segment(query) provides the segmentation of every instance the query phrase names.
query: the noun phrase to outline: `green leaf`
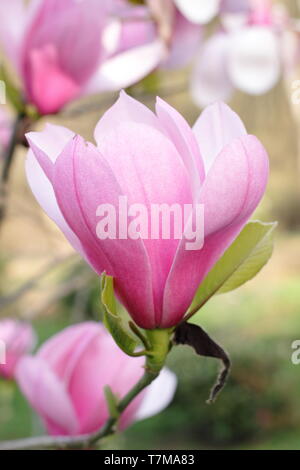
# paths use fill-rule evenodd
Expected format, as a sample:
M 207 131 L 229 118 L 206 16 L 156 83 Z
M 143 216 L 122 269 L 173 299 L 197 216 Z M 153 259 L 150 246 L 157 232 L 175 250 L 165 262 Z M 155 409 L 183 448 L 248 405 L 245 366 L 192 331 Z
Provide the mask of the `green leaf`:
M 199 305 L 199 308 L 204 305 L 209 298 L 216 294 L 225 293 L 235 289 L 254 277 L 262 268 L 267 262 L 271 256 L 273 249 L 273 232 L 278 223 L 263 223 L 259 221 L 250 221 L 244 228 L 237 238 L 227 250 L 222 257 L 211 270 L 199 287 L 189 311 L 195 310 Z
M 112 336 L 119 347 L 128 355 L 133 355 L 135 349 L 138 344 L 136 340 L 133 339 L 128 330 L 128 326 L 124 317 L 121 313 L 117 311 L 117 306 L 114 294 L 113 281 L 113 277 L 103 274 L 101 278 L 101 284 L 102 290 L 101 299 L 104 309 L 104 324 Z

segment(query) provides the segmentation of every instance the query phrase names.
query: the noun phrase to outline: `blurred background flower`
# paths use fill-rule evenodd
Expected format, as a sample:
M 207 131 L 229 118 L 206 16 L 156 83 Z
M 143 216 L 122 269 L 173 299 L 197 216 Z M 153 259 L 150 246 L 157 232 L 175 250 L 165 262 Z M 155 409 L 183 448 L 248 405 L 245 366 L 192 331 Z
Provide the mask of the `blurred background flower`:
M 27 7 L 22 0 L 3 0 L 0 5 L 0 13 L 2 20 L 0 31 L 1 44 L 21 83 L 26 102 L 35 105 L 41 115 L 55 113 L 73 100 L 88 94 L 123 88 L 137 82 L 156 67 L 163 53 L 164 43 L 145 30 L 141 33 L 149 36 L 140 45 L 140 30 L 134 32 L 135 41 L 124 40 L 127 31 L 126 18 L 129 14 L 130 28 L 136 29 L 135 17 L 139 18 L 143 11 L 137 10 L 120 0 L 109 1 L 87 0 L 78 1 L 74 0 L 53 0 L 31 1 Z
M 290 26 L 286 8 L 282 5 L 274 5 L 271 0 L 253 0 L 248 2 L 250 7 L 247 12 L 240 15 L 224 14 L 222 18 L 222 24 L 207 40 L 200 49 L 191 78 L 191 92 L 195 101 L 200 107 L 219 99 L 228 100 L 233 95 L 235 88 L 251 95 L 260 95 L 266 93 L 276 85 L 284 73 L 295 69 L 297 65 L 295 59 L 299 45 L 297 41 L 292 42 L 288 32 Z
M 108 406 L 106 401 L 104 388 L 108 385 L 117 399 L 122 399 L 143 375 L 144 357 L 134 358 L 128 356 L 121 351 L 105 328 L 101 324 L 94 322 L 85 322 L 66 329 L 46 342 L 34 357 L 27 356 L 20 361 L 17 368 L 16 376 L 21 389 L 33 407 L 42 418 L 49 435 L 73 435 L 88 434 L 100 429 L 105 423 L 109 416 Z M 119 423 L 120 429 L 124 429 L 135 420 L 147 418 L 163 410 L 172 400 L 176 387 L 176 375 L 165 369 L 154 382 L 138 396 L 132 402 L 122 415 Z
M 0 320 L 0 339 L 3 343 L 4 347 L 4 364 L 0 363 L 0 376 L 7 378 L 14 378 L 17 365 L 22 357 L 32 351 L 36 343 L 36 337 L 32 327 L 28 324 L 22 321 L 10 319 Z

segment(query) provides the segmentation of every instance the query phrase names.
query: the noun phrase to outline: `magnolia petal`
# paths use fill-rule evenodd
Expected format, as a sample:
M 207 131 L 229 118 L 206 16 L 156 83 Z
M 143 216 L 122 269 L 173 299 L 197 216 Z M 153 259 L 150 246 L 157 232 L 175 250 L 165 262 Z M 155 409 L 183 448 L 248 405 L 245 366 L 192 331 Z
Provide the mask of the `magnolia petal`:
M 132 85 L 140 80 L 154 70 L 165 56 L 166 52 L 165 46 L 159 39 L 151 43 L 125 51 L 108 60 L 102 65 L 88 84 L 85 90 L 85 94 L 92 93 L 97 93 L 101 91 L 116 91 Z
M 92 322 L 85 322 L 77 325 L 73 325 L 65 329 L 44 343 L 38 352 L 37 357 L 46 361 L 50 368 L 63 383 L 68 386 L 73 373 L 82 355 L 83 355 L 93 339 L 101 337 L 105 338 L 105 331 L 101 329 L 97 323 L 90 321 Z
M 177 68 L 184 67 L 189 64 L 194 57 L 199 47 L 202 36 L 202 28 L 197 24 L 192 23 L 185 18 L 184 16 L 177 12 L 175 18 L 175 24 L 173 27 L 173 34 L 170 43 L 170 50 L 167 58 L 161 65 L 162 68 Z
M 166 133 L 172 141 L 177 149 L 182 159 L 193 184 L 193 192 L 196 198 L 196 196 L 205 177 L 204 167 L 198 144 L 193 131 L 183 117 L 173 108 L 160 98 L 157 98 L 156 107 L 156 112 L 159 120 Z
M 80 86 L 76 83 L 72 77 L 65 73 L 59 62 L 59 57 L 58 50 L 51 44 L 39 49 L 33 50 L 29 53 L 30 71 L 31 69 L 30 78 L 27 82 L 28 96 L 31 101 L 37 108 L 42 115 L 55 113 L 59 111 L 62 107 L 80 94 Z
M 63 126 L 59 126 L 47 123 L 45 129 L 40 132 L 31 132 L 26 134 L 26 137 L 30 139 L 30 141 L 34 143 L 34 145 L 44 152 L 50 159 L 54 163 L 61 152 L 68 142 L 73 138 L 75 134 L 71 131 Z
M 68 434 L 75 434 L 78 428 L 78 421 L 71 401 L 62 382 L 54 374 L 45 361 L 36 357 L 27 357 L 22 359 L 18 364 L 16 372 L 16 377 L 19 385 L 30 403 L 43 418 L 45 421 L 49 420 Z
M 106 111 L 97 124 L 94 134 L 95 140 L 100 147 L 103 140 L 107 135 L 107 134 L 112 132 L 118 126 L 125 122 L 130 122 L 144 124 L 148 125 L 162 132 L 163 131 L 157 118 L 153 112 L 143 104 L 131 97 L 123 90 L 120 93 L 119 99 L 113 105 L 113 106 Z
M 204 247 L 198 250 L 187 250 L 185 236 L 180 243 L 166 285 L 164 295 L 164 308 L 161 327 L 166 328 L 176 324 L 182 319 L 183 312 L 187 310 L 191 303 L 195 293 L 202 280 L 239 233 L 259 203 L 264 193 L 268 176 L 268 157 L 263 147 L 255 137 L 248 135 L 234 141 L 223 149 L 215 160 L 202 187 L 199 202 L 204 208 Z M 185 296 L 182 291 L 181 285 L 185 285 Z
M 231 38 L 231 42 L 230 51 L 228 57 L 228 72 L 234 86 L 243 91 L 250 94 L 257 95 L 265 93 L 275 86 L 280 77 L 281 71 L 280 49 L 278 40 L 276 36 L 270 29 L 259 26 L 253 26 L 234 33 Z
M 25 169 L 28 182 L 33 194 L 42 208 L 46 213 L 57 225 L 62 231 L 75 250 L 84 255 L 80 242 L 65 220 L 58 206 L 52 185 L 45 173 L 36 157 L 42 152 L 46 154 L 50 161 L 54 163 L 59 154 L 63 149 L 67 142 L 73 138 L 74 134 L 64 127 L 51 125 L 47 125 L 46 129 L 42 132 L 32 132 L 26 135 L 35 149 L 35 153 L 31 150 L 29 150 L 25 164 Z
M 100 121 L 95 132 L 99 150 L 112 170 L 119 184 L 122 194 L 126 194 L 129 204 L 142 204 L 149 210 L 146 216 L 149 230 L 151 226 L 151 205 L 168 204 L 170 208 L 174 203 L 182 207 L 186 204 L 191 204 L 193 199 L 188 171 L 178 150 L 177 144 L 186 150 L 186 146 L 190 145 L 197 156 L 197 145 L 193 135 L 187 124 L 176 116 L 168 117 L 169 108 L 164 122 L 156 118 L 154 114 L 135 100 L 122 93 L 119 100 L 104 116 Z M 144 237 L 144 244 L 147 251 L 153 272 L 152 281 L 157 324 L 161 314 L 163 289 L 183 228 L 178 226 L 181 231 L 179 237 L 168 239 Z M 174 141 L 169 138 L 169 131 L 173 125 Z M 184 135 L 184 139 L 176 134 L 176 125 Z M 169 129 L 164 130 L 164 125 L 168 122 Z M 187 159 L 191 158 L 188 154 Z
M 203 111 L 193 127 L 193 130 L 195 135 L 204 161 L 206 173 L 207 174 L 216 157 L 226 145 L 231 143 L 235 139 L 247 134 L 247 132 L 243 123 L 239 117 L 229 106 L 222 102 L 218 102 L 209 106 Z
M 174 203 L 181 211 L 185 204 L 192 204 L 193 199 L 191 186 L 187 171 L 173 143 L 164 135 L 152 127 L 142 124 L 126 122 L 116 127 L 102 139 L 100 149 L 117 179 L 122 192 L 128 199 L 128 205 L 137 204 L 142 204 L 147 211 L 145 217 L 148 224 L 146 236 L 143 236 L 143 242 L 147 252 L 152 271 L 152 285 L 156 315 L 156 322 L 158 326 L 162 308 L 162 296 L 165 282 L 183 230 L 181 219 L 176 226 L 177 234 L 180 230 L 179 237 L 156 237 L 149 236 L 150 229 L 159 229 L 151 219 L 151 211 L 154 204 L 157 208 L 162 204 L 168 208 L 173 207 Z
M 102 58 L 101 55 L 103 51 L 101 40 L 101 35 L 106 25 L 107 13 L 106 1 L 90 0 L 79 1 L 69 0 L 52 0 L 40 2 L 40 8 L 35 8 L 35 14 L 27 31 L 22 51 L 23 55 L 23 71 L 25 79 L 30 83 L 30 70 L 28 60 L 28 55 L 33 51 L 39 52 L 48 47 L 51 47 L 57 55 L 57 64 L 60 64 L 61 70 L 70 80 L 79 85 L 84 85 L 90 78 L 94 72 Z
M 157 36 L 156 25 L 155 21 L 151 20 L 149 17 L 149 10 L 143 6 L 131 7 L 131 6 L 122 12 L 115 12 L 115 15 L 120 15 L 121 21 L 121 34 L 119 39 L 119 43 L 117 51 L 119 53 L 130 50 L 137 47 L 148 44 L 155 40 Z
M 100 204 L 110 204 L 117 208 L 119 203 L 119 196 L 123 194 L 117 181 L 108 164 L 97 149 L 91 144 L 87 146 L 81 138 L 77 137 L 62 153 L 55 164 L 54 181 L 55 194 L 60 208 L 69 225 L 80 240 L 90 263 L 99 275 L 104 271 L 114 277 L 116 291 L 138 324 L 142 324 L 146 328 L 154 327 L 153 295 L 151 287 L 151 271 L 148 256 L 142 240 L 123 239 L 113 238 L 100 239 L 97 234 L 97 225 L 99 221 L 97 210 Z
M 223 33 L 217 33 L 205 42 L 199 52 L 195 64 L 190 81 L 190 91 L 193 99 L 198 106 L 204 107 L 215 101 L 227 101 L 232 94 L 233 88 L 227 72 L 227 57 L 229 45 L 229 39 L 227 35 Z
M 142 420 L 148 418 L 161 412 L 170 404 L 173 399 L 177 386 L 177 378 L 175 374 L 165 367 L 161 372 L 157 379 L 147 388 L 141 404 L 135 416 L 135 420 Z

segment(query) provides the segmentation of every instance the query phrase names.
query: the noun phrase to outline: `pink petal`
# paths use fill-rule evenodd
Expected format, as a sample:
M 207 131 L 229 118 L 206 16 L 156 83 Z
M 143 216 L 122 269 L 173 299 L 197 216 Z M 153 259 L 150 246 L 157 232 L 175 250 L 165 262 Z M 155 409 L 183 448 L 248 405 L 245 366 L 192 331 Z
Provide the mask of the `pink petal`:
M 128 95 L 123 91 L 121 91 L 119 98 L 113 106 L 106 111 L 99 121 L 95 129 L 94 136 L 98 146 L 109 132 L 110 134 L 114 128 L 125 122 L 143 123 L 163 132 L 163 130 L 157 118 L 153 112 L 143 104 Z
M 245 127 L 238 115 L 228 106 L 224 103 L 219 102 L 207 107 L 201 114 L 194 126 L 193 130 L 197 140 L 205 165 L 206 173 L 208 172 L 216 157 L 226 145 L 231 143 L 235 139 L 243 136 L 247 134 Z
M 186 250 L 184 237 L 180 244 L 166 285 L 164 299 L 164 312 L 161 324 L 162 328 L 170 327 L 180 321 L 184 313 L 188 308 L 199 285 L 209 271 L 237 236 L 257 206 L 265 190 L 268 174 L 268 156 L 260 143 L 254 136 L 245 136 L 225 147 L 218 156 L 210 170 L 201 191 L 199 203 L 204 204 L 205 218 L 205 239 L 204 246 L 201 250 L 195 251 Z M 184 296 L 182 290 L 182 284 L 185 286 Z
M 213 102 L 219 100 L 228 100 L 232 93 L 233 88 L 227 72 L 227 57 L 229 44 L 229 40 L 228 36 L 222 33 L 217 33 L 208 39 L 202 46 L 199 51 L 191 77 L 190 90 L 195 103 L 201 107 L 204 107 Z
M 54 163 L 59 155 L 70 140 L 74 137 L 75 133 L 62 126 L 59 126 L 47 123 L 45 129 L 41 132 L 31 132 L 26 134 L 26 135 L 34 145 L 44 152 L 50 159 Z
M 73 138 L 73 133 L 67 129 L 59 126 L 48 125 L 46 131 L 26 134 L 34 149 L 35 155 L 31 149 L 28 153 L 25 165 L 27 179 L 32 192 L 43 209 L 47 214 L 58 226 L 62 231 L 75 250 L 83 254 L 83 251 L 80 242 L 65 220 L 58 206 L 52 185 L 43 170 L 38 160 L 44 159 L 49 157 L 49 161 L 54 163 L 57 157 L 69 140 Z M 50 165 L 46 161 L 45 166 Z
M 128 204 L 143 203 L 148 210 L 147 216 L 149 228 L 151 227 L 150 213 L 152 204 L 178 204 L 182 207 L 186 204 L 191 204 L 193 199 L 189 177 L 181 157 L 177 151 L 175 145 L 162 133 L 163 129 L 158 131 L 157 126 L 158 120 L 153 120 L 156 127 L 152 127 L 153 117 L 151 113 L 144 113 L 144 108 L 135 104 L 134 100 L 128 100 L 124 94 L 119 105 L 112 109 L 104 122 L 104 129 L 107 133 L 102 132 L 101 121 L 97 130 L 97 138 L 99 150 L 111 168 L 118 181 L 122 194 L 128 195 Z M 158 324 L 161 313 L 163 289 L 178 243 L 178 239 L 154 239 L 150 237 L 144 240 L 144 244 L 148 253 L 152 269 L 152 279 L 156 320 Z M 190 139 L 189 144 L 192 145 L 192 137 L 180 120 L 180 126 L 184 127 L 186 134 Z M 108 132 L 108 118 L 112 120 L 110 130 Z M 122 121 L 126 109 L 127 119 Z M 140 116 L 140 123 L 135 122 Z M 116 112 L 121 109 L 122 115 Z M 128 120 L 132 115 L 132 121 Z M 118 124 L 119 120 L 123 122 Z
M 29 98 L 36 106 L 41 114 L 50 114 L 58 112 L 63 106 L 79 95 L 80 91 L 80 86 L 69 76 L 64 72 L 59 63 L 58 51 L 51 45 L 47 45 L 42 48 L 31 51 L 29 58 L 31 71 L 30 76 L 30 91 Z
M 156 108 L 156 112 L 162 126 L 165 130 L 167 135 L 174 144 L 178 151 L 178 152 L 182 159 L 193 185 L 193 194 L 196 196 L 205 177 L 204 167 L 198 144 L 194 134 L 190 127 L 183 117 L 173 108 L 160 98 L 157 98 Z
M 35 10 L 30 26 L 27 30 L 22 47 L 22 73 L 25 84 L 28 99 L 34 102 L 43 113 L 55 112 L 65 104 L 79 94 L 81 89 L 89 80 L 98 67 L 102 59 L 102 55 L 105 51 L 101 43 L 101 34 L 105 25 L 107 16 L 106 1 L 99 4 L 98 0 L 75 1 L 71 0 L 49 0 L 41 3 Z M 43 79 L 43 88 L 45 93 L 44 100 L 40 83 Z M 52 90 L 56 89 L 56 95 Z
M 232 35 L 231 42 L 230 52 L 228 60 L 228 72 L 235 87 L 249 94 L 258 95 L 265 93 L 275 86 L 280 77 L 281 69 L 280 48 L 278 39 L 271 29 L 259 26 L 253 26 L 239 31 Z
M 45 360 L 50 367 L 61 380 L 67 386 L 81 356 L 89 346 L 90 342 L 94 340 L 95 337 L 103 340 L 105 329 L 99 328 L 99 324 L 92 322 L 86 322 L 76 325 L 70 326 L 45 342 L 38 352 L 37 356 L 42 359 Z
M 178 68 L 188 65 L 195 55 L 199 47 L 202 36 L 202 30 L 200 26 L 190 22 L 182 15 L 178 12 L 176 12 L 175 23 L 173 27 L 173 35 L 171 41 L 170 51 L 168 56 L 162 64 L 162 68 Z
M 0 319 L 0 342 L 4 342 L 5 346 L 5 364 L 1 364 L 1 349 L 0 352 L 0 375 L 8 378 L 12 378 L 15 372 L 16 366 L 19 360 L 33 349 L 36 343 L 36 335 L 30 324 L 22 321 L 8 318 Z
M 118 293 L 123 301 L 138 323 L 144 322 L 148 325 L 153 325 L 153 304 L 149 260 L 142 241 L 129 239 L 125 240 L 112 239 L 100 240 L 97 236 L 96 231 L 98 220 L 96 213 L 99 204 L 111 204 L 117 208 L 122 191 L 107 163 L 98 151 L 91 144 L 86 146 L 84 142 L 78 137 L 64 150 L 58 159 L 55 166 L 54 186 L 58 203 L 62 212 L 68 223 L 80 240 L 90 263 L 99 274 L 105 271 L 115 277 L 115 285 Z
M 100 325 L 96 325 L 98 329 L 98 336 L 95 336 L 83 353 L 78 361 L 70 382 L 69 389 L 80 423 L 80 433 L 87 433 L 92 432 L 103 426 L 108 417 L 108 412 L 107 405 L 104 394 L 104 386 L 109 385 L 113 392 L 119 399 L 125 396 L 126 394 L 141 377 L 143 373 L 144 358 L 130 358 L 120 350 L 109 335 L 101 335 L 101 330 Z M 131 404 L 131 411 L 127 410 L 126 415 L 127 419 L 126 426 L 132 421 L 132 412 L 136 409 L 140 402 L 139 396 L 138 400 Z M 124 422 L 123 416 L 121 421 Z
M 114 91 L 129 87 L 143 78 L 153 71 L 159 64 L 166 55 L 166 51 L 164 43 L 158 39 L 150 43 L 129 50 L 121 53 L 106 61 L 98 70 L 85 89 L 85 93 L 97 93 L 100 91 Z
M 49 367 L 46 362 L 38 358 L 28 357 L 23 359 L 18 363 L 16 377 L 19 385 L 30 403 L 33 407 L 42 417 L 46 422 L 49 421 L 53 423 L 61 429 L 63 433 L 72 434 L 76 434 L 78 427 L 78 423 L 73 406 L 63 384 L 58 379 Z
M 149 12 L 147 8 L 143 6 L 137 6 L 135 7 L 131 7 L 119 12 L 121 19 L 122 24 L 118 53 L 123 52 L 138 46 L 144 45 L 150 43 L 155 40 L 157 35 L 155 22 L 149 19 Z M 116 16 L 118 12 L 114 12 Z
M 79 84 L 85 83 L 96 69 L 101 59 L 102 48 L 101 41 L 101 34 L 106 23 L 107 17 L 107 10 L 106 1 L 99 4 L 99 0 L 86 0 L 82 1 L 66 0 L 48 0 L 41 2 L 39 10 L 37 7 L 34 18 L 26 36 L 23 50 L 24 58 L 25 76 L 26 74 L 26 55 L 32 51 L 41 49 L 50 44 L 54 47 L 58 54 L 60 64 L 67 75 Z

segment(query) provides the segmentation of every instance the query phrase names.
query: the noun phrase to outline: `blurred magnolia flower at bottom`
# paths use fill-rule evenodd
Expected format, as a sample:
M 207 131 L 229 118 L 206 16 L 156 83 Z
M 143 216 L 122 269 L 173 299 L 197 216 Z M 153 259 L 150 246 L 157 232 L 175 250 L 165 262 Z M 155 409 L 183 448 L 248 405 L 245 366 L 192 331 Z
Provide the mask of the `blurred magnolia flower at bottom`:
M 104 425 L 109 416 L 108 408 L 105 397 L 104 388 L 107 384 L 118 399 L 124 397 L 143 375 L 144 357 L 132 358 L 123 353 L 114 342 L 112 338 L 101 324 L 94 322 L 85 322 L 65 329 L 47 341 L 34 357 L 30 356 L 23 358 L 17 369 L 17 379 L 19 386 L 31 405 L 41 417 L 49 434 L 54 435 L 76 435 L 92 433 Z M 164 368 L 158 378 L 146 389 L 137 396 L 122 414 L 119 424 L 119 429 L 124 429 L 136 420 L 143 419 L 158 413 L 168 405 L 172 399 L 175 392 L 177 380 L 175 374 Z
M 13 378 L 14 376 L 17 365 L 20 360 L 24 355 L 29 353 L 34 347 L 36 342 L 36 337 L 31 325 L 22 321 L 7 318 L 0 320 L 0 376 L 7 378 Z
M 0 107 L 0 155 L 7 147 L 9 143 L 10 135 L 11 137 L 12 127 L 11 118 L 3 107 Z
M 235 88 L 251 95 L 261 95 L 272 89 L 280 79 L 284 62 L 280 38 L 271 28 L 259 25 L 247 26 L 228 33 L 220 31 L 206 41 L 200 51 L 191 78 L 191 93 L 196 103 L 202 107 L 214 101 L 230 99 Z

